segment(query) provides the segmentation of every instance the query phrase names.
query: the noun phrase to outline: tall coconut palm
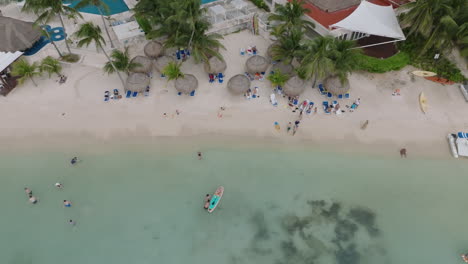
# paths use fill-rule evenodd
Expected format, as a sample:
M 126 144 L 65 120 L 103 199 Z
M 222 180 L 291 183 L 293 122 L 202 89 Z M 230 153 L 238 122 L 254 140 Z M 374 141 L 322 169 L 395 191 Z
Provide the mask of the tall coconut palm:
M 50 78 L 52 74 L 55 74 L 59 76 L 62 70 L 62 67 L 59 61 L 50 56 L 48 56 L 42 60 L 39 66 L 39 69 L 41 73 L 47 72 L 49 77 Z
M 307 20 L 303 19 L 304 15 L 310 11 L 304 5 L 303 0 L 293 0 L 288 2 L 284 5 L 277 5 L 275 9 L 275 13 L 269 16 L 268 20 L 271 21 L 277 22 L 279 23 L 278 27 L 282 30 L 288 31 L 294 28 L 300 28 L 302 29 L 310 27 L 315 28 L 315 24 Z
M 71 54 L 71 51 L 67 39 L 66 28 L 63 19 L 63 15 L 82 18 L 81 14 L 74 8 L 64 5 L 63 4 L 62 0 L 26 0 L 22 10 L 27 12 L 31 12 L 39 16 L 38 17 L 35 22 L 35 23 L 40 25 L 45 24 L 52 20 L 56 16 L 58 17 L 64 30 L 65 36 L 65 41 L 68 52 Z
M 363 53 L 362 49 L 356 49 L 356 41 L 342 40 L 335 39 L 335 52 L 332 54 L 334 55 L 332 59 L 334 64 L 334 73 L 339 77 L 341 82 L 344 83 L 347 81 L 348 74 L 357 69 L 358 69 L 358 65 L 359 55 Z
M 25 80 L 30 79 L 37 88 L 37 83 L 35 82 L 34 77 L 42 75 L 41 74 L 39 70 L 38 72 L 38 66 L 36 62 L 32 63 L 34 64 L 29 64 L 25 59 L 21 59 L 12 64 L 12 70 L 11 74 L 14 76 L 20 76 L 19 80 L 18 78 L 19 83 L 24 83 Z
M 288 75 L 283 73 L 279 70 L 276 70 L 274 73 L 270 74 L 267 78 L 272 84 L 273 87 L 280 86 L 284 86 L 284 85 L 288 80 L 291 77 Z
M 179 64 L 175 62 L 170 62 L 164 67 L 163 72 L 167 79 L 166 86 L 169 81 L 178 79 L 179 78 L 184 76 L 184 75 L 181 70 L 181 64 Z
M 111 60 L 104 65 L 103 70 L 109 74 L 113 73 L 117 70 L 121 72 L 125 72 L 128 76 L 130 71 L 136 67 L 142 66 L 138 63 L 131 62 L 131 60 L 129 54 L 128 47 L 126 47 L 123 51 L 117 50 L 113 50 L 110 56 Z
M 301 60 L 301 64 L 298 70 L 299 75 L 304 78 L 309 79 L 314 78 L 313 87 L 315 87 L 316 79 L 323 79 L 327 76 L 334 71 L 334 63 L 332 59 L 335 51 L 335 38 L 329 36 L 315 38 L 306 43 L 305 49 L 299 52 Z
M 99 13 L 102 20 L 103 26 L 106 32 L 106 33 L 111 45 L 111 48 L 114 48 L 114 45 L 110 36 L 104 15 L 104 14 L 108 15 L 109 13 L 109 7 L 106 3 L 101 0 L 80 0 L 80 2 L 74 8 L 79 9 L 88 6 L 95 6 L 97 9 Z
M 294 28 L 287 34 L 279 36 L 279 45 L 273 45 L 271 49 L 271 55 L 273 60 L 278 61 L 282 61 L 286 64 L 290 64 L 294 58 L 297 54 L 302 48 L 301 42 L 303 38 L 303 32 L 299 29 Z
M 88 22 L 81 25 L 80 26 L 77 32 L 75 32 L 76 37 L 79 38 L 78 47 L 88 46 L 92 43 L 94 43 L 97 49 L 102 51 L 108 60 L 110 62 L 122 83 L 125 88 L 125 83 L 120 73 L 105 50 L 103 46 L 105 43 L 104 37 L 103 39 L 101 29 L 98 25 L 94 25 L 92 22 Z

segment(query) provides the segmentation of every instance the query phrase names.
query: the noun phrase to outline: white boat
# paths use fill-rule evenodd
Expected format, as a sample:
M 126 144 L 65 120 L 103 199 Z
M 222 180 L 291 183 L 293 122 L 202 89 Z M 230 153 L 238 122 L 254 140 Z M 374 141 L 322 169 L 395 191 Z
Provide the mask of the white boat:
M 455 142 L 455 136 L 451 134 L 448 134 L 447 138 L 449 142 L 449 147 L 450 145 L 451 152 L 454 158 L 458 158 L 459 157 L 457 149 Z

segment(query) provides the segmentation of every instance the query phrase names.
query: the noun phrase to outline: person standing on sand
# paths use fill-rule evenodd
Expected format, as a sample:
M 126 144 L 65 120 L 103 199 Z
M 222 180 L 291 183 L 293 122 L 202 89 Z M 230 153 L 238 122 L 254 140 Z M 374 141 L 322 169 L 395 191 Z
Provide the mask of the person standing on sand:
M 289 122 L 287 128 L 287 133 L 289 133 L 289 132 L 292 128 L 292 124 L 293 123 Z
M 296 134 L 298 127 L 299 126 L 294 126 L 292 135 L 294 136 Z
M 400 155 L 402 159 L 403 157 L 406 158 L 407 156 L 407 152 L 406 148 L 402 148 L 401 150 L 400 148 Z
M 202 158 L 202 153 L 201 152 L 197 152 L 198 159 L 201 160 Z
M 295 126 L 297 129 L 300 123 L 300 120 L 296 120 L 295 122 Z

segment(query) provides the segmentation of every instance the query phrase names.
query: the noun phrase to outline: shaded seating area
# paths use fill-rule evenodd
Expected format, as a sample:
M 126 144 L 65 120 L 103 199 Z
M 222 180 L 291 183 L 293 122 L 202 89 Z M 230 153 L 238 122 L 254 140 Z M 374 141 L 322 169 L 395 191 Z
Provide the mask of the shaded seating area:
M 350 87 L 350 85 L 348 81 L 344 83 L 342 83 L 340 79 L 336 76 L 331 76 L 324 80 L 324 87 L 327 92 L 328 97 L 332 97 L 332 95 L 336 95 L 339 99 L 343 98 L 344 95 L 349 93 Z
M 147 43 L 144 48 L 144 54 L 148 57 L 154 59 L 158 58 L 163 52 L 163 47 L 162 43 L 153 40 Z
M 228 90 L 234 94 L 238 95 L 246 93 L 250 88 L 251 83 L 249 79 L 249 78 L 242 74 L 237 74 L 229 79 L 227 86 Z
M 127 94 L 126 98 L 130 98 L 129 94 L 130 94 L 134 97 L 136 97 L 138 93 L 142 93 L 146 91 L 149 86 L 150 82 L 150 78 L 147 74 L 143 73 L 131 73 L 127 78 L 125 87 Z
M 175 87 L 178 92 L 179 95 L 184 94 L 188 94 L 192 96 L 196 95 L 195 94 L 195 91 L 198 87 L 198 81 L 194 75 L 190 74 L 184 74 L 184 76 L 176 79 L 175 82 Z
M 226 70 L 227 66 L 225 61 L 220 59 L 216 57 L 211 57 L 207 63 L 206 62 L 204 66 L 205 72 L 209 73 L 208 74 L 210 84 L 214 82 L 216 78 L 218 79 L 219 83 L 223 83 L 224 76 L 223 73 Z
M 285 64 L 284 62 L 280 61 L 272 66 L 271 71 L 273 73 L 277 71 L 279 71 L 284 74 L 291 76 L 294 74 L 294 67 L 290 64 Z
M 131 70 L 132 72 L 136 72 L 149 74 L 152 70 L 152 63 L 153 65 L 152 59 L 148 58 L 150 57 L 140 56 L 135 56 L 131 61 L 131 62 L 139 64 L 140 65 Z
M 13 18 L 0 16 L 0 52 L 9 52 L 24 51 L 30 48 L 40 39 L 42 35 L 39 28 L 35 27 L 32 22 L 27 22 L 19 20 Z
M 283 90 L 286 95 L 293 97 L 298 96 L 304 92 L 305 88 L 305 81 L 300 78 L 297 75 L 292 77 L 285 83 Z
M 393 39 L 385 37 L 372 35 L 371 36 L 359 39 L 358 42 L 359 46 L 368 46 L 368 47 L 363 48 L 364 53 L 368 56 L 379 58 L 387 58 L 392 56 L 399 52 L 395 42 L 394 42 L 372 46 L 369 46 L 375 44 L 389 42 L 393 40 Z
M 246 61 L 246 71 L 250 74 L 254 74 L 252 75 L 258 74 L 262 74 L 264 75 L 269 66 L 269 61 L 265 57 L 257 55 L 255 55 L 251 57 Z

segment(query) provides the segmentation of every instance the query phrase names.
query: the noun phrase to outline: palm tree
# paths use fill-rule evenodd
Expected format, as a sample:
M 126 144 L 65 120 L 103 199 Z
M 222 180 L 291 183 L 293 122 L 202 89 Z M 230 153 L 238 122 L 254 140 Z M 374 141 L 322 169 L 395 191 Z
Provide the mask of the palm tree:
M 271 82 L 273 87 L 280 86 L 284 86 L 284 85 L 287 81 L 289 79 L 289 75 L 283 73 L 279 70 L 277 70 L 273 73 L 271 74 L 266 78 Z
M 307 79 L 314 78 L 313 87 L 315 87 L 316 79 L 323 79 L 335 70 L 334 65 L 332 58 L 334 54 L 335 50 L 335 39 L 329 35 L 324 37 L 319 37 L 309 41 L 306 45 L 304 50 L 301 50 L 299 53 L 301 60 L 301 64 L 298 70 L 299 75 Z
M 120 73 L 103 47 L 105 41 L 103 37 L 102 38 L 102 33 L 101 29 L 98 25 L 94 25 L 92 22 L 88 22 L 81 25 L 80 26 L 77 32 L 75 32 L 76 37 L 80 39 L 78 43 L 78 47 L 88 46 L 92 43 L 94 43 L 97 49 L 101 49 L 104 54 L 113 67 L 115 71 L 118 75 L 124 87 L 125 87 L 125 83 Z
M 28 12 L 32 12 L 39 16 L 37 17 L 35 24 L 45 24 L 52 20 L 56 16 L 58 16 L 65 33 L 65 41 L 68 52 L 71 54 L 71 51 L 68 43 L 65 25 L 63 19 L 64 15 L 82 18 L 81 14 L 74 8 L 67 6 L 63 5 L 62 0 L 26 0 L 22 10 Z
M 181 70 L 181 64 L 179 64 L 175 62 L 169 62 L 163 70 L 163 74 L 167 77 L 167 81 L 166 86 L 169 81 L 178 79 L 179 78 L 184 76 L 184 75 Z
M 78 9 L 91 5 L 96 7 L 101 17 L 103 25 L 111 45 L 111 48 L 114 48 L 114 45 L 110 36 L 106 22 L 104 17 L 104 13 L 109 15 L 109 8 L 107 4 L 101 0 L 81 0 L 74 8 Z
M 310 11 L 303 5 L 303 0 L 293 0 L 288 2 L 284 5 L 277 5 L 275 9 L 275 13 L 269 16 L 268 20 L 271 21 L 277 22 L 279 23 L 278 27 L 283 31 L 284 30 L 287 32 L 293 28 L 297 28 L 304 29 L 310 27 L 315 28 L 315 24 L 309 21 L 303 19 L 304 15 Z
M 301 42 L 303 37 L 303 32 L 299 29 L 292 29 L 289 34 L 287 33 L 279 37 L 279 45 L 272 45 L 271 51 L 272 59 L 276 61 L 282 61 L 286 64 L 290 64 L 294 58 L 297 54 L 302 48 Z
M 56 74 L 59 76 L 62 70 L 62 67 L 60 63 L 57 59 L 52 58 L 51 56 L 48 56 L 42 60 L 40 65 L 39 68 L 40 72 L 42 73 L 47 72 L 49 77 L 50 78 L 52 74 Z
M 111 60 L 104 65 L 103 70 L 109 74 L 113 73 L 117 70 L 121 72 L 125 72 L 128 76 L 130 71 L 136 67 L 142 66 L 138 63 L 131 62 L 129 54 L 128 47 L 125 47 L 124 51 L 123 52 L 119 50 L 113 50 L 110 56 Z
M 21 59 L 12 64 L 12 68 L 13 68 L 11 73 L 15 76 L 22 76 L 18 79 L 19 83 L 24 83 L 25 80 L 29 78 L 37 88 L 37 85 L 33 77 L 38 76 L 42 75 L 41 74 L 38 70 L 38 66 L 36 62 L 32 63 L 34 64 L 29 64 L 25 59 Z
M 339 77 L 341 82 L 344 83 L 347 81 L 348 74 L 357 69 L 358 69 L 358 65 L 359 55 L 363 53 L 362 49 L 356 49 L 356 41 L 342 40 L 335 39 L 335 50 L 334 57 L 332 59 L 334 63 L 334 73 Z

